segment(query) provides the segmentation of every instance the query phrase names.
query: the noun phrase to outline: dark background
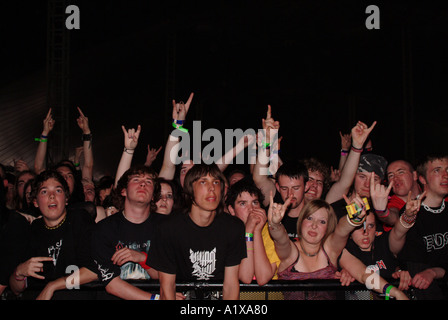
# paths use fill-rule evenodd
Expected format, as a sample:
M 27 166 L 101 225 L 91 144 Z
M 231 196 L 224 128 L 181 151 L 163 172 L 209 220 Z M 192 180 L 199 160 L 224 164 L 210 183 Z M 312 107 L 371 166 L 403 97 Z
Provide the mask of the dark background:
M 224 1 L 98 1 L 78 0 L 70 2 L 80 8 L 81 30 L 71 30 L 70 71 L 71 145 L 80 146 L 80 131 L 76 124 L 77 105 L 88 115 L 94 138 L 95 167 L 97 175 L 114 174 L 123 148 L 122 124 L 129 128 L 142 124 L 143 130 L 134 162 L 144 162 L 147 144 L 153 147 L 164 146 L 171 126 L 162 115 L 167 106 L 167 40 L 171 30 L 176 36 L 175 86 L 173 99 L 186 101 L 191 91 L 196 96 L 188 115 L 190 129 L 192 120 L 202 120 L 202 129 L 259 128 L 268 104 L 272 105 L 274 119 L 281 121 L 282 157 L 317 157 L 336 167 L 340 149 L 339 130 L 347 134 L 359 119 L 368 124 L 379 121 L 372 135 L 374 152 L 383 155 L 390 161 L 400 158 L 413 161 L 430 151 L 448 152 L 447 78 L 448 74 L 448 4 L 424 1 L 294 1 L 290 0 Z M 19 85 L 24 78 L 34 75 L 33 85 L 42 86 L 46 85 L 47 1 L 14 2 L 1 3 L 0 88 L 5 96 Z M 48 106 L 41 102 L 31 121 L 37 125 L 21 127 L 20 133 L 38 137 Z M 368 30 L 364 24 L 368 16 L 364 11 L 372 3 L 380 8 L 381 30 Z M 18 146 L 9 142 L 0 152 L 4 154 Z M 17 94 L 12 97 L 2 99 L 1 108 L 8 103 L 21 95 Z M 13 109 L 20 115 L 26 102 Z M 160 167 L 163 150 L 155 165 Z M 7 136 L 3 125 L 3 140 Z

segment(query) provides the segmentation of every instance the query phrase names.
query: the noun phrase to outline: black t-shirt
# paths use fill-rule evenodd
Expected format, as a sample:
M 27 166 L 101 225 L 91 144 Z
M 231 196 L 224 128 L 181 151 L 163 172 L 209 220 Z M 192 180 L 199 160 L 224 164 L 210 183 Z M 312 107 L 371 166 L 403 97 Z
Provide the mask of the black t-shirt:
M 99 279 L 106 285 L 114 278 L 120 276 L 121 279 L 150 279 L 149 275 L 140 264 L 132 262 L 128 262 L 120 266 L 113 264 L 111 259 L 115 252 L 126 247 L 130 249 L 148 254 L 155 232 L 155 227 L 159 221 L 164 219 L 165 216 L 157 213 L 150 213 L 149 218 L 139 225 L 128 221 L 121 211 L 99 222 L 95 228 L 92 243 L 92 254 L 96 267 L 95 271 L 98 275 Z
M 147 264 L 157 270 L 165 273 L 176 274 L 176 279 L 183 281 L 196 281 L 223 280 L 225 267 L 239 265 L 246 256 L 245 231 L 244 223 L 240 219 L 225 213 L 216 215 L 212 223 L 206 227 L 201 227 L 195 224 L 187 214 L 178 214 L 170 215 L 168 219 L 159 225 L 151 253 L 148 257 Z
M 281 222 L 284 226 L 287 232 L 290 239 L 290 240 L 295 241 L 297 240 L 298 236 L 297 229 L 297 225 L 298 217 L 292 217 L 288 216 L 287 212 L 286 212 Z
M 362 251 L 356 243 L 350 238 L 347 243 L 346 248 L 349 252 L 360 260 L 368 267 L 370 266 L 373 270 L 380 272 L 380 276 L 384 278 L 391 278 L 393 273 L 397 270 L 398 265 L 398 261 L 396 257 L 391 253 L 389 246 L 389 237 L 390 233 L 384 232 L 376 236 L 371 251 Z
M 30 230 L 31 226 L 29 222 L 22 215 L 15 211 L 10 211 L 6 224 L 1 227 L 0 238 L 0 251 L 2 254 L 2 258 L 0 264 L 0 285 L 8 285 L 10 276 L 20 262 L 26 261 L 28 253 L 27 252 L 29 245 Z
M 448 299 L 446 282 L 448 277 L 448 208 L 446 208 L 440 213 L 432 213 L 426 210 L 422 206 L 417 214 L 416 222 L 412 228 L 407 233 L 405 246 L 398 256 L 400 260 L 413 277 L 418 273 L 432 267 L 439 267 L 445 269 L 445 277 L 432 282 L 428 289 L 422 290 L 414 290 L 417 299 Z
M 415 224 L 407 233 L 405 245 L 399 256 L 399 258 L 407 262 L 423 263 L 428 267 L 442 267 L 448 272 L 448 206 L 440 213 L 432 213 L 426 210 L 422 206 L 418 212 Z
M 69 275 L 73 269 L 66 269 L 71 266 L 81 269 L 83 266 L 94 272 L 95 269 L 92 262 L 91 251 L 91 236 L 94 223 L 88 215 L 83 211 L 67 210 L 67 214 L 65 220 L 59 227 L 52 229 L 47 228 L 43 219 L 38 219 L 34 220 L 31 226 L 29 249 L 27 257 L 24 261 L 32 257 L 51 257 L 55 260 L 52 262 L 43 262 L 44 265 L 42 274 L 45 278 L 44 283 Z M 41 280 L 30 278 L 38 284 Z

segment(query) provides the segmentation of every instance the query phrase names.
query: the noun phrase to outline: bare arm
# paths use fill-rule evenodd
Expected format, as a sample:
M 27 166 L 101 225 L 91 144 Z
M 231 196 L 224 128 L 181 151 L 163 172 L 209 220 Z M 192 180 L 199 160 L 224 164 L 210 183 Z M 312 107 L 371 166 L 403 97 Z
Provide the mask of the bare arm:
M 106 291 L 111 294 L 125 300 L 151 300 L 152 294 L 148 292 L 142 290 L 121 279 L 120 277 L 115 277 L 106 287 Z
M 223 291 L 222 289 L 223 295 L 223 300 L 239 300 L 239 294 L 240 290 L 239 283 L 239 265 L 234 266 L 226 267 L 225 268 L 224 274 Z
M 262 125 L 264 133 L 265 140 L 263 140 L 263 137 L 259 134 L 257 138 L 258 150 L 258 155 L 253 170 L 252 174 L 254 182 L 263 194 L 265 199 L 263 205 L 266 206 L 269 204 L 269 198 L 270 193 L 275 194 L 276 190 L 274 181 L 270 178 L 268 174 L 269 170 L 270 158 L 270 149 L 265 147 L 265 143 L 270 144 L 270 132 L 279 129 L 279 122 L 274 120 L 271 115 L 271 106 L 268 106 L 268 109 L 266 119 L 262 119 Z
M 174 274 L 170 274 L 162 272 L 159 271 L 160 291 L 162 300 L 175 300 L 176 298 L 176 275 Z
M 361 212 L 357 218 L 361 220 L 361 222 L 352 222 L 355 221 L 347 216 L 340 218 L 335 230 L 327 239 L 324 244 L 327 252 L 329 254 L 333 261 L 335 261 L 345 247 L 351 232 L 358 226 L 362 224 L 366 216 L 366 209 L 364 208 L 364 204 L 361 198 L 357 194 L 353 201 L 355 203 L 361 208 L 363 208 Z M 344 198 L 348 206 L 351 202 L 344 194 Z
M 93 167 L 94 163 L 92 145 L 92 140 L 87 140 L 83 141 L 83 145 L 84 163 L 82 169 L 82 178 L 87 181 L 93 181 Z M 89 125 L 88 117 L 85 116 L 78 106 L 78 110 L 80 114 L 79 118 L 77 120 L 78 125 L 81 129 L 84 135 L 90 135 L 91 131 Z
M 383 293 L 383 289 L 386 285 L 387 281 L 378 275 L 375 275 L 369 272 L 366 266 L 358 259 L 354 256 L 350 254 L 347 250 L 344 250 L 340 260 L 340 266 L 345 269 L 358 281 L 363 284 L 366 284 L 367 287 L 379 293 Z M 393 285 L 390 291 L 390 295 L 398 300 L 409 300 L 405 294 Z
M 139 124 L 137 131 L 134 129 L 129 129 L 127 132 L 124 126 L 122 126 L 122 130 L 124 135 L 124 149 L 116 174 L 114 187 L 116 187 L 118 182 L 121 177 L 131 166 L 132 161 L 134 153 L 138 143 L 139 136 L 141 132 L 141 127 Z
M 412 192 L 410 191 L 408 195 L 407 202 L 405 206 L 405 212 L 403 213 L 404 217 L 400 218 L 396 222 L 389 235 L 389 247 L 392 253 L 397 256 L 402 249 L 406 241 L 406 235 L 408 231 L 413 225 L 414 221 L 415 223 L 416 216 L 420 208 L 422 200 L 426 195 L 426 191 L 417 199 L 411 199 Z M 405 217 L 406 221 L 402 220 Z
M 176 168 L 175 165 L 175 161 L 173 161 L 172 157 L 177 157 L 180 145 L 179 138 L 175 137 L 170 134 L 167 141 L 162 165 L 161 169 L 159 173 L 159 177 L 164 178 L 171 181 L 174 177 Z M 172 101 L 173 107 L 173 113 L 172 111 L 173 120 L 185 121 L 188 112 L 192 102 L 195 93 L 191 93 L 189 98 L 186 104 L 182 103 L 178 103 L 174 100 Z
M 356 174 L 358 168 L 361 152 L 357 152 L 351 149 L 348 156 L 345 164 L 341 172 L 341 175 L 339 180 L 333 184 L 326 196 L 325 200 L 329 203 L 332 203 L 342 198 L 342 194 L 347 194 L 349 189 L 352 184 Z M 351 132 L 352 140 L 352 146 L 356 149 L 362 150 L 364 144 L 370 133 L 376 125 L 376 121 L 369 127 L 365 124 L 358 120 L 358 123 L 353 127 Z
M 84 267 L 79 270 L 79 278 L 75 281 L 79 283 L 76 283 L 70 280 L 74 280 L 73 276 L 62 277 L 53 281 L 48 283 L 36 299 L 39 300 L 51 300 L 55 292 L 61 290 L 67 289 L 67 285 L 71 285 L 73 286 L 76 284 L 82 285 L 97 280 L 98 278 L 97 274 Z
M 41 173 L 41 172 L 45 170 L 45 161 L 47 149 L 47 140 L 49 134 L 53 129 L 55 121 L 53 120 L 51 111 L 53 110 L 50 108 L 45 119 L 43 121 L 43 129 L 40 140 L 38 148 L 36 154 L 34 164 L 34 169 L 37 175 Z M 42 138 L 46 136 L 47 138 Z

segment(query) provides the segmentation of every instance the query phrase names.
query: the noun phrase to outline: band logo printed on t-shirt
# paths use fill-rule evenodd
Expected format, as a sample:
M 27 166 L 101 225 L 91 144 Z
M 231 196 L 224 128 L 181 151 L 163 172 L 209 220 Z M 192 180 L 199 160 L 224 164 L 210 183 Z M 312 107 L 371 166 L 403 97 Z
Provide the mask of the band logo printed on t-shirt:
M 190 260 L 192 264 L 193 270 L 192 275 L 196 277 L 198 281 L 199 280 L 208 280 L 214 276 L 213 274 L 216 269 L 216 248 L 212 249 L 214 250 L 208 251 L 199 251 L 195 252 L 190 249 Z
M 56 243 L 55 245 L 48 247 L 48 255 L 53 258 L 53 263 L 55 267 L 62 247 L 62 241 L 63 241 L 62 239 L 57 242 Z
M 431 252 L 435 250 L 439 250 L 444 248 L 448 243 L 448 232 L 444 232 L 446 233 L 438 233 L 430 235 L 424 236 L 423 238 L 425 242 L 427 252 Z

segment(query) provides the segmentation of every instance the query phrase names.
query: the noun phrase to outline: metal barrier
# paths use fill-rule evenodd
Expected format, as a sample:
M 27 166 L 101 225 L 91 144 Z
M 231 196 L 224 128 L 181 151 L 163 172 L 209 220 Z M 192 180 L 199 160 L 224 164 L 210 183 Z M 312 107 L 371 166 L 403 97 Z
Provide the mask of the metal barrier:
M 240 300 L 285 300 L 285 296 L 292 292 L 308 293 L 317 292 L 333 292 L 338 294 L 336 300 L 371 300 L 375 295 L 363 285 L 355 281 L 350 286 L 341 286 L 339 280 L 302 280 L 298 281 L 288 280 L 273 280 L 263 286 L 258 285 L 255 281 L 250 284 L 240 284 Z M 188 300 L 221 300 L 222 283 L 216 282 L 178 282 L 176 285 L 176 291 L 185 293 Z M 62 299 L 85 300 L 115 300 L 117 298 L 107 294 L 102 283 L 98 281 L 83 285 L 79 289 L 65 290 L 56 293 L 54 298 L 63 297 Z M 160 287 L 158 280 L 127 280 L 127 282 L 145 291 L 153 293 L 159 293 Z M 44 288 L 39 286 L 28 287 L 20 300 L 27 300 L 36 295 Z M 390 279 L 390 283 L 397 286 L 398 282 L 394 279 Z M 308 300 L 306 294 L 304 300 Z

